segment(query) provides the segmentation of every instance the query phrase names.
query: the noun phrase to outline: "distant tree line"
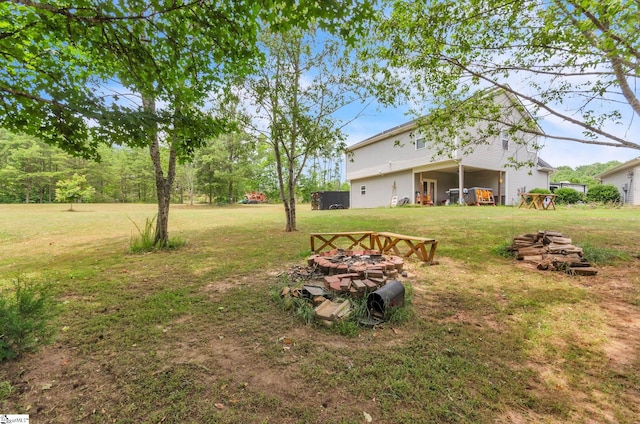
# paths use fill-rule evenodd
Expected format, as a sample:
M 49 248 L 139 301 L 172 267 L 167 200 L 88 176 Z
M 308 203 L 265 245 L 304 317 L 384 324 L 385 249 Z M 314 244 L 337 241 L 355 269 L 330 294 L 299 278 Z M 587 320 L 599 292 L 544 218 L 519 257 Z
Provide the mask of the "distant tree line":
M 56 199 L 56 184 L 77 174 L 86 177 L 87 184 L 96 190 L 90 201 L 109 203 L 152 203 L 156 201 L 154 171 L 147 149 L 122 146 L 100 146 L 101 162 L 71 156 L 60 149 L 30 136 L 14 134 L 0 128 L 0 203 L 53 203 Z M 177 166 L 176 186 L 171 196 L 174 203 L 204 203 L 215 204 L 241 201 L 247 191 L 263 191 L 271 201 L 278 203 L 278 188 L 274 158 L 268 146 L 259 140 L 244 133 L 230 133 L 210 140 L 201 148 L 196 151 L 192 161 Z M 340 188 L 342 154 L 337 151 L 322 150 L 315 153 L 302 176 L 297 188 L 297 196 L 302 201 L 309 201 L 311 193 L 318 190 L 335 190 Z M 163 147 L 163 160 L 168 154 Z
M 620 194 L 615 186 L 611 185 L 604 185 L 595 177 L 600 174 L 621 164 L 619 161 L 610 161 L 606 163 L 597 163 L 579 166 L 574 169 L 568 166 L 561 166 L 551 175 L 551 183 L 567 182 L 586 185 L 587 189 L 587 193 L 579 192 L 572 188 L 559 188 L 554 191 L 557 197 L 557 202 L 563 204 L 572 204 L 585 201 L 590 202 L 613 203 L 618 203 L 622 200 Z
M 589 189 L 601 183 L 595 176 L 612 168 L 621 164 L 619 161 L 610 161 L 605 163 L 596 163 L 588 165 L 583 165 L 579 166 L 574 169 L 568 166 L 559 166 L 555 172 L 551 176 L 551 182 L 568 182 L 580 184 L 585 184 Z

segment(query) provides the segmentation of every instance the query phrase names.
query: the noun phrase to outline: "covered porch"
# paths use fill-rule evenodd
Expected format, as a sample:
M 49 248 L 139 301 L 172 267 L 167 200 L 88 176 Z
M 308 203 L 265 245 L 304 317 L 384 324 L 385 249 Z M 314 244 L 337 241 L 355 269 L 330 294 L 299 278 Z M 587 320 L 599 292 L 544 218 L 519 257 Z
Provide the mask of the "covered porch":
M 435 163 L 413 169 L 413 189 L 414 197 L 411 203 L 427 206 L 433 206 L 465 202 L 475 204 L 488 204 L 505 205 L 506 189 L 506 172 L 502 171 L 462 165 L 459 161 L 451 160 L 450 161 Z M 493 198 L 492 202 L 486 201 L 476 202 L 475 192 L 470 194 L 469 188 L 477 188 L 490 189 Z

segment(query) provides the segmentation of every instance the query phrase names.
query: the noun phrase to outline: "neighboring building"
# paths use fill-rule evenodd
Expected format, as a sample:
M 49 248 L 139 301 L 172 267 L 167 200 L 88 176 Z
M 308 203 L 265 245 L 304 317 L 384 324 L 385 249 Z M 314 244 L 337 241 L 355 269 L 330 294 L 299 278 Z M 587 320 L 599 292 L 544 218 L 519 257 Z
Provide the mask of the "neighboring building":
M 348 191 L 320 191 L 311 193 L 311 202 L 312 210 L 348 209 L 349 207 L 349 200 L 350 196 Z
M 640 176 L 640 157 L 638 157 L 615 167 L 594 177 L 600 180 L 602 184 L 611 184 L 618 188 L 623 203 L 634 205 L 640 205 L 640 183 L 638 180 Z
M 549 185 L 550 190 L 553 192 L 557 189 L 562 188 L 570 188 L 575 190 L 580 193 L 585 194 L 587 193 L 587 185 L 585 184 L 573 183 L 568 181 L 565 181 L 561 182 L 551 182 Z
M 506 131 L 475 147 L 472 153 L 465 155 L 455 152 L 449 157 L 437 156 L 427 140 L 421 137 L 416 121 L 412 121 L 390 129 L 347 148 L 346 177 L 351 186 L 351 199 L 350 204 L 352 208 L 367 208 L 389 206 L 396 200 L 408 197 L 411 203 L 439 205 L 458 201 L 460 192 L 464 193 L 476 187 L 492 190 L 496 205 L 518 205 L 520 198 L 519 194 L 535 188 L 548 188 L 553 168 L 537 156 L 537 151 L 530 146 L 539 145 L 536 135 L 526 135 L 527 145 L 511 143 Z M 511 108 L 505 122 L 511 122 L 524 119 L 532 119 L 522 107 Z M 510 156 L 521 162 L 530 162 L 536 164 L 534 168 L 524 167 L 517 169 L 508 166 Z M 518 100 L 504 93 L 496 93 L 497 99 L 504 104 L 512 104 Z M 476 129 L 469 127 L 466 131 L 478 133 Z

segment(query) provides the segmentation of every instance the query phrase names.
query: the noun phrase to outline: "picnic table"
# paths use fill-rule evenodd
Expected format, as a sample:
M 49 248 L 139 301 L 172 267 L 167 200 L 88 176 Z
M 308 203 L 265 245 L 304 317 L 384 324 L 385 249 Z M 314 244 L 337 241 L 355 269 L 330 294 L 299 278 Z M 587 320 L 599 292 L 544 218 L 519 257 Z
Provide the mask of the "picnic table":
M 521 200 L 518 207 L 520 208 L 524 207 L 527 209 L 550 210 L 556 210 L 555 203 L 555 199 L 557 195 L 553 194 L 533 193 L 520 193 Z

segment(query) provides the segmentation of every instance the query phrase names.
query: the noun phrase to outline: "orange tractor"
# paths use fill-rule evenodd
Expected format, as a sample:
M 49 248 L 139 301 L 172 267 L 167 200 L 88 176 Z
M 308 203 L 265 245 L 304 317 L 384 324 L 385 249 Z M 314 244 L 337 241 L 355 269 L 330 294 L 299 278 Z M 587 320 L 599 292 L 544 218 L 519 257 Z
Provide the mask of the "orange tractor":
M 259 203 L 263 203 L 267 201 L 266 195 L 264 193 L 256 191 L 252 191 L 252 192 L 245 193 L 243 203 L 254 204 Z

